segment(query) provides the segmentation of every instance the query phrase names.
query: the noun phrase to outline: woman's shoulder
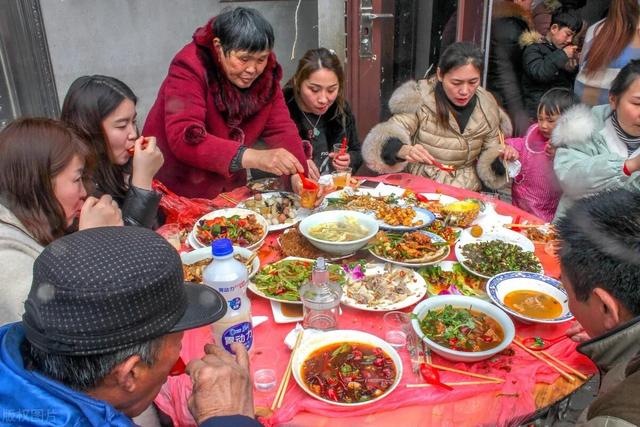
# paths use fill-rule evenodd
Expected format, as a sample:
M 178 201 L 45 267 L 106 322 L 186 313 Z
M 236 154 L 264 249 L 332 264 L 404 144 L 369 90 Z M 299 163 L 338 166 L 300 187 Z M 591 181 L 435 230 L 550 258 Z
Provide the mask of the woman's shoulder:
M 558 121 L 551 138 L 552 144 L 557 147 L 563 146 L 568 147 L 580 145 L 590 142 L 594 139 L 594 135 L 604 127 L 604 122 L 611 113 L 611 108 L 607 105 L 592 107 L 583 104 L 579 104 L 565 111 Z
M 434 83 L 429 80 L 409 80 L 398 87 L 393 93 L 389 101 L 389 108 L 392 114 L 415 113 L 419 111 L 424 104 L 435 104 L 435 100 L 433 94 Z

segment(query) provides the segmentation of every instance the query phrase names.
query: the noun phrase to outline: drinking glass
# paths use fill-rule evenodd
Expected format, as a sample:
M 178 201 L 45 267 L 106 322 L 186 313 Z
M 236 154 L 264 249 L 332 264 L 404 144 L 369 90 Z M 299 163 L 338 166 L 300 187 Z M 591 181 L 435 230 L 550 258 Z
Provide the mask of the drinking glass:
M 398 311 L 393 311 L 384 314 L 383 319 L 385 339 L 391 346 L 398 348 L 405 347 L 407 343 L 407 338 L 411 332 L 411 328 L 410 315 L 406 313 Z

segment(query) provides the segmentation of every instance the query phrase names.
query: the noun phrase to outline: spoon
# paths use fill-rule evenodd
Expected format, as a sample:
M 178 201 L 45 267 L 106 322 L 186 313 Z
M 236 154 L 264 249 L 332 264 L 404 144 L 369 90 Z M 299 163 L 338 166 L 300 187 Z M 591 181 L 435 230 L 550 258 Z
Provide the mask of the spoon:
M 310 180 L 301 172 L 297 173 L 301 179 L 303 186 L 304 189 L 313 190 L 319 189 L 316 183 Z
M 521 340 L 522 344 L 529 349 L 535 351 L 540 351 L 544 350 L 561 341 L 568 338 L 567 336 L 563 335 L 553 338 L 544 338 L 536 336 L 527 337 Z

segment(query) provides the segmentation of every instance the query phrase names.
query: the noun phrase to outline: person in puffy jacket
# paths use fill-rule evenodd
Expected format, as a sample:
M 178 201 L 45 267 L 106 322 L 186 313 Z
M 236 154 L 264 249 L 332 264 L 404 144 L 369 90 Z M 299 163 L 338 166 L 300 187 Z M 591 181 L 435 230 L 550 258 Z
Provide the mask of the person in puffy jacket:
M 89 191 L 93 195 L 108 194 L 116 201 L 122 210 L 124 224 L 150 228 L 157 226 L 158 220 L 158 208 L 161 195 L 152 189 L 152 180 L 163 163 L 163 156 L 153 137 L 144 138 L 138 133 L 136 108 L 137 98 L 131 89 L 121 81 L 113 77 L 98 75 L 80 77 L 73 82 L 66 95 L 63 104 L 61 118 L 79 134 L 89 149 L 90 158 L 94 165 L 92 176 L 95 187 Z
M 475 191 L 482 189 L 484 185 L 492 189 L 500 189 L 507 181 L 502 161 L 516 159 L 518 155 L 514 148 L 500 145 L 501 121 L 501 111 L 492 95 L 479 86 L 483 65 L 481 51 L 470 43 L 455 43 L 445 50 L 439 60 L 436 79 L 430 80 L 410 81 L 397 88 L 388 102 L 393 116 L 387 121 L 376 125 L 365 138 L 362 149 L 363 159 L 369 168 L 380 173 L 388 173 L 406 170 L 412 174 L 427 177 L 435 181 Z

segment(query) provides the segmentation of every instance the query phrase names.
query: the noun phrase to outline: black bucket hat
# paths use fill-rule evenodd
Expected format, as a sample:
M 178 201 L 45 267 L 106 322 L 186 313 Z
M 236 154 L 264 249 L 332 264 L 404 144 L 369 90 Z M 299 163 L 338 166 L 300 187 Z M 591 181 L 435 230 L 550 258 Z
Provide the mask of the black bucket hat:
M 77 232 L 56 240 L 44 249 L 34 263 L 32 286 L 26 302 L 23 323 L 27 339 L 39 349 L 52 353 L 70 355 L 105 354 L 170 333 L 182 331 L 212 323 L 224 316 L 227 303 L 218 292 L 207 286 L 184 282 L 181 259 L 175 249 L 157 233 L 141 227 L 102 227 Z

